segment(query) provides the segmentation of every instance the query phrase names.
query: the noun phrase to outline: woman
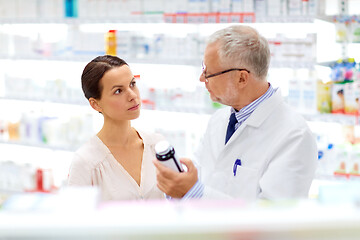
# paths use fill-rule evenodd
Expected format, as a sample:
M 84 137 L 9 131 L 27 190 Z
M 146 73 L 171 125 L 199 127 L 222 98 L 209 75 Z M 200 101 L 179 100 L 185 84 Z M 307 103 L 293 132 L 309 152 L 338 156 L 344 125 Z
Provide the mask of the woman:
M 129 200 L 163 198 L 164 194 L 156 187 L 156 174 L 152 161 L 155 157 L 154 146 L 158 141 L 163 140 L 161 135 L 145 133 L 131 127 L 131 120 L 138 118 L 140 113 L 141 101 L 135 79 L 127 63 L 115 56 L 106 55 L 97 57 L 86 65 L 81 78 L 83 91 L 92 108 L 102 114 L 104 118 L 104 123 L 102 129 L 76 152 L 69 172 L 68 184 L 80 186 L 89 185 L 96 185 L 100 187 L 103 200 Z

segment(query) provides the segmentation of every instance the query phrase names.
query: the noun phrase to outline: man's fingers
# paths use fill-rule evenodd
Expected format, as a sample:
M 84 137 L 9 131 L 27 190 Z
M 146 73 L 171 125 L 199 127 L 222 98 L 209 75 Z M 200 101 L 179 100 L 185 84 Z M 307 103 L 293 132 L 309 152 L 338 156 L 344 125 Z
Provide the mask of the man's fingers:
M 160 162 L 156 159 L 152 160 L 157 170 L 157 185 L 159 189 L 168 195 L 176 198 L 180 198 L 185 195 L 188 190 L 194 185 L 197 180 L 197 170 L 195 166 L 191 160 L 185 158 L 179 160 L 188 170 L 187 172 L 181 173 L 178 172 L 165 166 Z
M 192 161 L 190 159 L 186 158 L 182 158 L 181 157 L 180 162 L 186 166 L 188 172 L 190 172 L 194 169 L 194 165 Z
M 158 161 L 159 160 L 154 160 L 153 162 L 159 172 L 159 174 L 160 174 L 166 178 L 174 178 L 177 174 L 178 173 L 174 170 L 170 168 L 165 166 Z
M 157 186 L 159 189 L 161 191 L 165 193 L 166 193 L 166 188 L 163 184 L 163 183 L 158 181 Z

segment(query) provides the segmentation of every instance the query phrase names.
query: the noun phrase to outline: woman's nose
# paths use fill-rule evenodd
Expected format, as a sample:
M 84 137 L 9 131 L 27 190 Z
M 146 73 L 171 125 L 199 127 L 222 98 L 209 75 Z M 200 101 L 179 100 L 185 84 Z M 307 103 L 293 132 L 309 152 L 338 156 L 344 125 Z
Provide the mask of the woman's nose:
M 134 90 L 130 89 L 129 90 L 129 101 L 131 101 L 136 98 L 138 97 L 138 95 Z

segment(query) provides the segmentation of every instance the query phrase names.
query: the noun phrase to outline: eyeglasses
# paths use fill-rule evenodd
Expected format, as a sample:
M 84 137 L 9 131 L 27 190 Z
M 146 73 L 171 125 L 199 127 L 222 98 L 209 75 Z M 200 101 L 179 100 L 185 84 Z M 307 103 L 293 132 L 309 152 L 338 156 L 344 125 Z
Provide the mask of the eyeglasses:
M 207 79 L 223 74 L 231 71 L 245 71 L 249 73 L 250 73 L 250 71 L 246 69 L 234 68 L 228 69 L 217 73 L 211 74 L 207 76 L 206 77 L 205 69 L 206 67 L 203 62 L 202 65 L 202 74 L 206 80 Z

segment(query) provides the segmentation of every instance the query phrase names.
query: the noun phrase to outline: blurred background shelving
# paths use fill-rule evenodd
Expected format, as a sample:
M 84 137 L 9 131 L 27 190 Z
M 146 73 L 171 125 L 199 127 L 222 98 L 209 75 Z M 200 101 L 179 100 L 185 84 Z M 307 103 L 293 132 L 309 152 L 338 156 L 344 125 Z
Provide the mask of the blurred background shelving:
M 117 54 L 128 62 L 135 75 L 140 75 L 139 86 L 143 101 L 143 109 L 140 118 L 134 121 L 134 126 L 162 133 L 172 142 L 180 155 L 192 157 L 204 131 L 210 115 L 222 106 L 211 102 L 206 90 L 198 80 L 206 37 L 216 30 L 235 23 L 248 24 L 254 27 L 269 40 L 272 56 L 271 67 L 268 78 L 274 87 L 280 87 L 283 95 L 291 105 L 304 115 L 319 142 L 319 149 L 326 150 L 327 144 L 341 145 L 348 141 L 350 132 L 353 150 L 357 139 L 358 115 L 319 113 L 317 106 L 317 81 L 330 82 L 331 64 L 342 58 L 352 57 L 357 64 L 360 51 L 359 44 L 349 39 L 339 39 L 339 28 L 350 32 L 357 22 L 349 24 L 341 21 L 342 17 L 359 19 L 359 1 L 318 0 L 300 1 L 236 1 L 204 0 L 150 1 L 141 0 L 125 1 L 81 0 L 75 1 L 51 0 L 22 0 L 10 1 L 0 0 L 0 66 L 0 127 L 0 164 L 10 162 L 22 168 L 25 164 L 34 168 L 52 168 L 55 179 L 55 185 L 60 188 L 66 180 L 67 172 L 74 151 L 100 128 L 102 123 L 101 116 L 90 108 L 81 91 L 80 77 L 85 64 L 96 56 L 105 54 L 105 35 L 110 30 L 116 30 Z M 3 177 L 2 181 L 12 185 Z M 349 150 L 348 155 L 356 155 Z

